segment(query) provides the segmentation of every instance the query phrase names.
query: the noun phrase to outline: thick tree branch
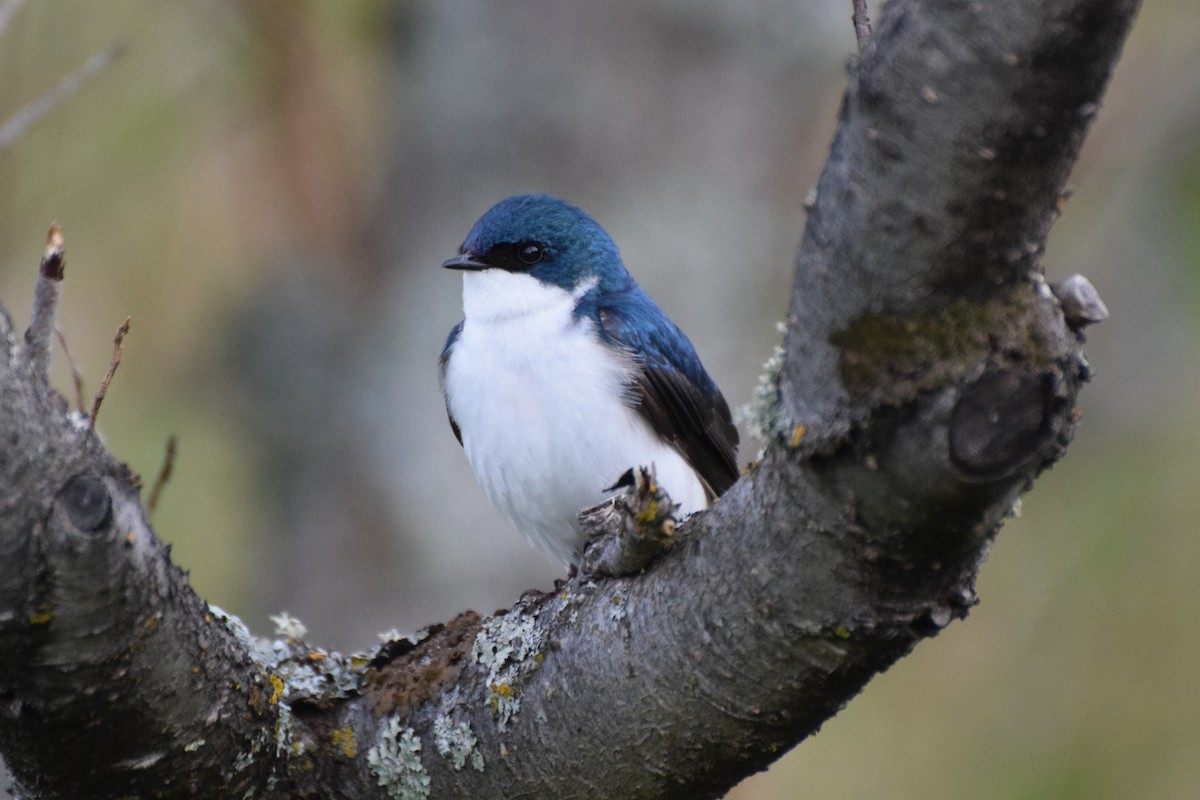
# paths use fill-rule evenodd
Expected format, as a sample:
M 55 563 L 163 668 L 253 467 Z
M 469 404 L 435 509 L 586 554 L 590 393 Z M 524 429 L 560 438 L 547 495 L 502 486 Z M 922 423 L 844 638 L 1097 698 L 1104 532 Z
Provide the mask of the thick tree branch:
M 188 587 L 185 575 L 169 562 L 166 551 L 144 520 L 133 475 L 102 448 L 83 412 L 73 411 L 47 385 L 28 347 L 22 347 L 7 315 L 0 316 L 0 336 L 8 356 L 0 367 L 0 402 L 4 447 L 0 462 L 0 565 L 0 749 L 27 797 L 98 797 L 180 795 L 215 780 L 235 791 L 263 785 L 272 765 L 250 757 L 236 765 L 224 755 L 275 750 L 276 695 L 265 671 L 227 628 L 221 615 L 211 612 Z
M 899 2 L 888 5 L 848 87 L 832 152 L 819 183 L 800 255 L 792 301 L 781 389 L 787 417 L 808 426 L 808 451 L 834 443 L 873 412 L 877 398 L 852 391 L 840 377 L 841 350 L 835 336 L 868 313 L 911 316 L 943 308 L 955 300 L 982 301 L 1037 278 L 1044 240 L 1057 215 L 1063 186 L 1091 121 L 1137 5 L 1136 0 L 1029 0 L 1018 3 Z M 904 403 L 906 385 L 892 401 Z
M 576 578 L 551 595 L 525 598 L 506 614 L 484 620 L 470 612 L 414 641 L 392 642 L 373 653 L 347 657 L 310 648 L 295 625 L 283 624 L 286 640 L 261 643 L 196 597 L 145 522 L 132 477 L 104 449 L 83 418 L 53 394 L 6 317 L 0 323 L 6 353 L 0 376 L 0 746 L 25 797 L 191 796 L 334 797 L 716 797 L 811 733 L 879 672 L 972 606 L 974 578 L 992 537 L 1022 491 L 1063 452 L 1073 432 L 1075 396 L 1086 375 L 1077 329 L 1103 307 L 1088 301 L 1067 316 L 1043 280 L 1038 258 L 1065 180 L 1137 6 L 1132 0 L 1022 0 L 1006 4 L 896 1 L 886 7 L 854 73 L 802 246 L 777 380 L 765 383 L 757 422 L 772 438 L 764 458 L 715 505 L 670 533 L 662 556 L 640 575 Z M 614 514 L 615 541 L 629 541 L 629 522 Z

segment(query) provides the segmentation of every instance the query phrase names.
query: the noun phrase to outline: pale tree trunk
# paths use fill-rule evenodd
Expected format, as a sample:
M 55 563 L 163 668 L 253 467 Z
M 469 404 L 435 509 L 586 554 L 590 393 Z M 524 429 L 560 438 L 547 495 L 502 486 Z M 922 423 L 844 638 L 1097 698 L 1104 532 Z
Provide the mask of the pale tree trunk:
M 546 597 L 526 598 L 506 614 L 486 619 L 470 614 L 360 657 L 326 653 L 295 641 L 259 642 L 195 595 L 149 527 L 132 477 L 46 383 L 46 314 L 53 309 L 53 276 L 42 277 L 35 321 L 26 337 L 1 318 L 0 408 L 0 746 L 22 797 L 716 797 L 812 733 L 876 674 L 972 607 L 974 579 L 997 529 L 1040 472 L 1061 456 L 1074 431 L 1076 394 L 1087 376 L 1079 330 L 1104 312 L 1085 280 L 1047 287 L 1038 261 L 1067 177 L 1137 8 L 1136 0 L 1016 0 L 1006 3 L 897 0 L 886 7 L 851 74 L 836 139 L 811 205 L 781 351 L 756 400 L 756 422 L 770 437 L 763 457 L 713 508 L 686 521 L 643 573 L 612 559 L 604 576 L 589 569 Z M 595 520 L 601 539 L 648 532 L 615 507 Z M 645 511 L 648 495 L 630 492 L 632 512 Z

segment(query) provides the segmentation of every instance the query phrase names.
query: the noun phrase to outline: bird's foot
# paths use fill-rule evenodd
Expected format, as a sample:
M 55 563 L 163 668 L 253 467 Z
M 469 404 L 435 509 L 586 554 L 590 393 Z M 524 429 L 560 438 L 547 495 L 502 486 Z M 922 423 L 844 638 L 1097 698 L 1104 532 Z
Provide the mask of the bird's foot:
M 580 568 L 585 576 L 610 577 L 628 575 L 640 572 L 669 547 L 674 540 L 677 523 L 675 515 L 678 507 L 657 482 L 652 468 L 641 467 L 627 471 L 613 487 L 625 489 L 606 502 L 581 512 L 580 521 L 586 538 Z

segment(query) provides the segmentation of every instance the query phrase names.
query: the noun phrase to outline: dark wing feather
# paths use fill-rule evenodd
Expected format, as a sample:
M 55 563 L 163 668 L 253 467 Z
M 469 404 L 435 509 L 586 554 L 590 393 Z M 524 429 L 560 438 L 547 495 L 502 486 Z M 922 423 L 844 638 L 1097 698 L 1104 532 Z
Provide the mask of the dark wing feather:
M 635 354 L 639 369 L 632 386 L 631 402 L 656 432 L 677 449 L 697 472 L 714 498 L 725 492 L 739 477 L 736 459 L 738 436 L 726 401 L 704 368 L 687 338 L 640 289 L 636 287 L 620 296 L 620 303 L 600 303 L 597 314 L 603 334 L 610 343 Z
M 460 322 L 451 330 L 439 359 L 439 384 L 442 388 L 448 420 L 452 430 L 460 445 L 462 445 L 462 437 L 460 428 L 450 411 L 448 399 L 445 395 L 445 378 L 447 366 L 454 345 L 457 341 L 462 331 L 464 322 Z

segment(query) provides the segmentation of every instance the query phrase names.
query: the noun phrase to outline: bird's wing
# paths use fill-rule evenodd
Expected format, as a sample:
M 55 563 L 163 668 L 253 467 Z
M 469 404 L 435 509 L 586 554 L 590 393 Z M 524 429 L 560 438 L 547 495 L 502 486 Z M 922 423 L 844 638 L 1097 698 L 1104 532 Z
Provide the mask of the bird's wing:
M 621 294 L 619 303 L 598 303 L 597 314 L 601 330 L 608 343 L 634 354 L 638 369 L 631 387 L 631 404 L 663 439 L 671 443 L 696 471 L 714 497 L 726 491 L 739 477 L 736 459 L 738 435 L 725 399 L 705 370 L 688 339 L 639 288 Z
M 439 358 L 439 383 L 442 388 L 448 420 L 452 430 L 460 445 L 462 445 L 462 437 L 460 429 L 450 410 L 448 398 L 445 393 L 445 379 L 448 362 L 454 346 L 461 334 L 464 322 L 460 322 L 453 328 L 448 336 L 442 352 Z

